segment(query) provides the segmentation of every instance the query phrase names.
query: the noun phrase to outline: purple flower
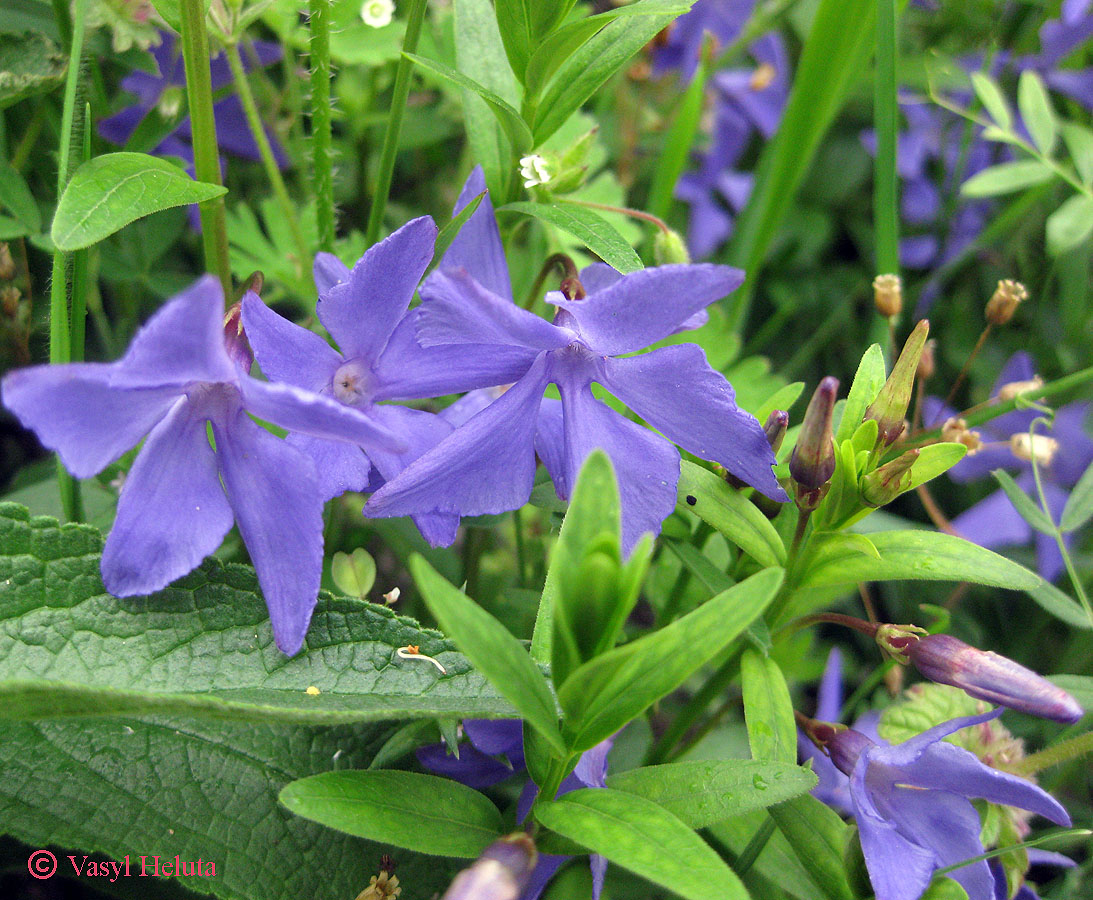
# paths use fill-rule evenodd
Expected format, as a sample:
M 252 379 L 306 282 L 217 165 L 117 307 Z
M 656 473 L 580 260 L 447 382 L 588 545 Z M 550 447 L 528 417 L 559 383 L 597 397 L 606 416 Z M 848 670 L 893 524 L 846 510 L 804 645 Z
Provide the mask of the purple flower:
M 379 450 L 398 451 L 398 441 L 384 425 L 338 403 L 291 385 L 265 383 L 250 377 L 225 345 L 223 298 L 218 280 L 208 275 L 168 303 L 137 333 L 124 357 L 116 362 L 31 367 L 8 374 L 2 382 L 3 402 L 54 451 L 75 477 L 88 478 L 147 436 L 121 490 L 115 522 L 106 542 L 100 566 L 105 587 L 117 597 L 150 594 L 192 570 L 221 543 L 234 521 L 255 565 L 278 647 L 290 655 L 300 648 L 316 601 L 322 562 L 322 497 L 314 464 L 306 455 L 250 420 L 249 414 L 316 437 L 346 440 Z M 206 433 L 209 426 L 215 440 L 215 451 Z
M 828 744 L 833 761 L 850 777 L 849 792 L 868 872 L 878 900 L 917 900 L 925 890 L 936 870 L 983 854 L 980 817 L 968 798 L 978 798 L 1031 811 L 1067 827 L 1071 820 L 1061 805 L 1035 784 L 984 765 L 971 753 L 941 739 L 963 728 L 997 718 L 1001 709 L 983 714 L 950 720 L 898 745 L 880 745 L 854 729 L 841 732 Z M 985 860 L 958 868 L 950 874 L 976 900 L 989 900 L 995 896 L 995 880 Z
M 183 97 L 171 98 L 169 92 L 179 92 L 186 85 L 183 60 L 174 35 L 165 31 L 160 33 L 161 43 L 151 51 L 159 72 L 155 75 L 141 71 L 133 71 L 121 81 L 124 90 L 136 96 L 136 102 L 99 123 L 99 135 L 114 144 L 125 145 L 147 115 L 165 100 L 177 107 Z M 233 93 L 213 103 L 217 141 L 220 149 L 246 159 L 260 161 L 257 145 L 247 123 L 239 97 Z M 150 151 L 153 155 L 182 157 L 189 165 L 191 173 L 194 160 L 190 117 L 186 117 Z M 249 69 L 256 64 L 264 68 L 281 59 L 283 52 L 278 44 L 262 41 L 255 41 L 243 48 L 242 57 L 245 68 Z M 232 76 L 224 53 L 219 53 L 210 60 L 212 89 L 215 93 L 231 84 Z M 267 135 L 279 167 L 288 168 L 289 161 L 275 136 L 267 128 Z M 164 118 L 171 118 L 174 114 L 170 111 Z
M 669 26 L 667 40 L 663 45 L 656 48 L 653 57 L 653 74 L 659 76 L 670 70 L 679 70 L 683 81 L 690 81 L 694 74 L 707 32 L 715 38 L 718 46 L 722 48 L 737 39 L 751 16 L 757 0 L 698 0 L 689 12 L 678 18 Z
M 1003 491 L 999 490 L 953 519 L 952 524 L 961 536 L 989 549 L 1027 544 L 1035 540 L 1038 568 L 1044 578 L 1052 582 L 1066 567 L 1053 537 L 1036 532 L 1017 511 Z M 1090 403 L 1072 403 L 1057 409 L 1052 429 L 1037 432 L 1058 441 L 1058 450 L 1049 464 L 1039 463 L 1046 500 L 1053 520 L 1058 522 L 1067 499 L 1067 493 L 1093 461 L 1093 441 L 1084 427 L 1092 408 Z M 1026 433 L 1032 421 L 1041 414 L 1034 409 L 1013 410 L 978 427 L 985 446 L 977 452 L 966 457 L 947 473 L 953 480 L 962 483 L 987 478 L 993 470 L 1001 468 L 1017 471 L 1016 484 L 1037 502 L 1031 463 L 1015 456 L 1008 445 L 1011 435 Z M 1033 359 L 1020 350 L 1006 362 L 991 392 L 995 397 L 1004 385 L 1031 380 L 1035 374 Z M 939 425 L 957 413 L 937 398 L 927 397 L 922 408 L 926 426 Z M 1063 540 L 1070 546 L 1074 535 L 1066 534 Z
M 1093 16 L 1088 13 L 1089 0 L 1063 3 L 1062 19 L 1046 21 L 1039 31 L 1041 50 L 1039 54 L 1020 58 L 1014 63 L 1018 71 L 1032 70 L 1037 72 L 1048 87 L 1072 98 L 1088 109 L 1093 109 L 1093 67 L 1076 68 L 1064 68 L 1062 64 L 1073 52 L 1083 46 L 1093 34 Z
M 669 442 L 612 410 L 593 395 L 590 384 L 595 380 L 667 437 L 694 454 L 720 462 L 726 469 L 774 499 L 787 499 L 771 470 L 774 458 L 759 422 L 736 406 L 733 389 L 721 374 L 711 369 L 701 348 L 688 344 L 666 347 L 638 356 L 623 357 L 668 336 L 741 283 L 743 273 L 727 266 L 671 265 L 621 275 L 603 264 L 589 266 L 580 276 L 587 298 L 573 301 L 555 291 L 546 300 L 559 309 L 552 324 L 516 306 L 502 293 L 509 285 L 497 232 L 468 235 L 455 260 L 495 260 L 497 265 L 484 270 L 485 282 L 465 267 L 443 265 L 423 283 L 415 328 L 422 347 L 465 348 L 468 365 L 487 364 L 496 378 L 496 359 L 500 354 L 521 362 L 510 388 L 373 495 L 365 514 L 379 516 L 431 513 L 474 515 L 503 512 L 523 506 L 531 493 L 537 451 L 552 476 L 559 497 L 568 497 L 584 460 L 596 447 L 605 450 L 614 464 L 621 496 L 623 546 L 628 553 L 643 532 L 656 532 L 675 506 L 680 457 Z M 562 402 L 544 403 L 543 392 L 550 382 L 558 386 Z
M 443 744 L 430 745 L 417 749 L 416 756 L 424 768 L 480 790 L 498 783 L 510 775 L 525 770 L 522 736 L 523 726 L 521 720 L 465 720 L 462 725 L 471 745 L 461 745 L 458 760 L 448 754 Z M 614 741 L 613 736 L 583 753 L 573 771 L 562 781 L 556 797 L 581 788 L 606 788 L 607 758 Z M 549 881 L 561 866 L 572 857 L 561 855 L 540 854 L 534 871 L 519 900 L 537 900 Z M 524 822 L 538 794 L 538 787 L 529 778 L 517 803 L 517 822 Z M 590 860 L 593 882 L 593 899 L 599 900 L 608 861 L 598 854 L 591 854 Z

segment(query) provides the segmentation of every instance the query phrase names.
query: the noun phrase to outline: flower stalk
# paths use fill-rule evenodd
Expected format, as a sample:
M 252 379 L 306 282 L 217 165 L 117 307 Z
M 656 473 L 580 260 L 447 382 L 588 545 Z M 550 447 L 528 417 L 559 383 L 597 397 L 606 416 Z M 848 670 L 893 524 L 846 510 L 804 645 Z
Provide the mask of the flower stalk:
M 310 0 L 309 5 L 311 104 L 311 138 L 313 177 L 316 201 L 319 249 L 326 252 L 333 252 L 336 227 L 333 191 L 333 163 L 330 86 L 331 82 L 330 47 L 330 24 L 331 0 Z

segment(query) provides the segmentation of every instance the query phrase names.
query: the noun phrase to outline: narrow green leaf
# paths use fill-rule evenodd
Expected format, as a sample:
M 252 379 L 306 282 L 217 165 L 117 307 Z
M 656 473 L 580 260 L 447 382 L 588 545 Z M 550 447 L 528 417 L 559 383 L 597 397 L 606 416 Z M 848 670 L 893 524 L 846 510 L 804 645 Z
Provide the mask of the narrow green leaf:
M 610 789 L 584 788 L 567 794 L 555 801 L 536 806 L 536 816 L 543 825 L 638 875 L 688 900 L 749 900 L 749 895 L 737 877 L 718 855 L 681 821 L 659 805 L 636 795 Z
M 825 536 L 809 561 L 801 584 L 813 587 L 861 582 L 911 579 L 918 580 L 966 581 L 1017 590 L 1033 590 L 1043 583 L 1039 576 L 1014 562 L 959 537 L 926 531 L 891 531 L 872 533 L 868 536 L 880 555 L 880 559 L 865 555 L 838 535 Z
M 26 182 L 21 175 L 4 160 L 0 159 L 0 207 L 5 207 L 27 229 L 27 233 L 36 234 L 41 231 L 42 223 L 39 208 Z
M 862 421 L 867 408 L 875 400 L 886 380 L 885 360 L 883 351 L 879 344 L 873 344 L 867 350 L 860 361 L 844 406 L 835 437 L 838 444 L 851 438 Z
M 788 896 L 803 900 L 817 900 L 823 895 L 811 873 L 807 871 L 789 845 L 784 835 L 779 831 L 775 830 L 754 865 L 758 872 Z M 759 829 L 771 819 L 764 810 L 733 817 L 710 826 L 711 833 L 738 856 L 744 852 Z M 766 900 L 757 896 L 755 900 Z
M 1045 512 L 1016 484 L 1011 476 L 1003 470 L 999 469 L 991 473 L 1003 490 L 1022 518 L 1031 526 L 1042 533 L 1050 535 L 1054 533 L 1055 529 L 1053 524 Z
M 783 570 L 769 567 L 713 598 L 697 609 L 662 629 L 609 652 L 578 668 L 559 691 L 559 700 L 566 715 L 567 743 L 573 752 L 583 752 L 614 733 L 656 701 L 678 687 L 692 674 L 722 652 L 770 603 L 782 582 Z
M 786 550 L 776 529 L 757 507 L 715 474 L 694 463 L 682 460 L 678 491 L 678 508 L 690 510 L 765 567 L 782 565 L 786 559 Z
M 438 264 L 456 237 L 463 226 L 478 208 L 487 193 L 483 192 L 474 197 L 466 206 L 440 229 L 436 241 L 433 257 L 430 268 Z
M 793 764 L 797 758 L 797 732 L 789 690 L 780 668 L 774 660 L 748 647 L 741 656 L 741 678 L 745 719 L 752 756 L 756 760 L 772 761 Z
M 735 759 L 687 761 L 634 769 L 607 777 L 607 787 L 643 797 L 658 804 L 692 828 L 703 828 L 728 818 L 764 808 L 810 791 L 819 780 L 811 771 L 794 763 Z
M 558 200 L 552 203 L 518 201 L 499 207 L 498 212 L 519 212 L 560 228 L 584 243 L 590 250 L 614 268 L 625 274 L 643 268 L 642 262 L 634 250 L 611 224 L 593 210 L 564 200 Z
M 847 838 L 847 826 L 835 811 L 810 795 L 803 795 L 769 808 L 769 813 L 806 869 L 829 900 L 854 900 L 854 894 L 847 881 L 843 853 Z
M 1079 603 L 1050 582 L 1044 581 L 1035 588 L 1026 590 L 1030 597 L 1047 612 L 1064 622 L 1073 627 L 1086 630 L 1093 629 L 1093 624 Z
M 533 43 L 533 30 L 532 17 L 529 8 L 529 0 L 496 0 L 495 5 L 497 23 L 503 45 L 513 72 L 522 83 L 523 74 L 526 70 Z
M 1093 464 L 1092 462 L 1072 489 L 1062 512 L 1060 527 L 1062 531 L 1069 532 L 1077 530 L 1093 517 Z
M 554 702 L 544 677 L 519 641 L 494 618 L 436 572 L 425 559 L 415 554 L 410 560 L 409 566 L 426 604 L 441 626 L 496 689 L 514 705 L 521 716 L 535 727 L 560 754 L 565 750 L 558 729 Z
M 978 172 L 961 185 L 961 194 L 966 197 L 976 198 L 997 196 L 1011 193 L 1049 181 L 1054 175 L 1050 167 L 1038 160 L 1025 160 L 998 164 Z
M 1081 182 L 1087 186 L 1093 184 L 1093 131 L 1086 127 L 1075 123 L 1063 122 L 1061 126 L 1062 134 L 1073 164 Z
M 630 58 L 670 22 L 676 15 L 622 16 L 608 24 L 590 39 L 563 64 L 547 86 L 539 105 L 533 128 L 536 146 L 540 145 L 559 129 L 572 114 L 605 82 L 628 62 Z
M 966 445 L 953 442 L 941 442 L 920 448 L 919 456 L 911 468 L 911 479 L 906 490 L 911 490 L 937 477 L 947 471 L 963 459 L 967 452 Z
M 1058 135 L 1058 126 L 1051 102 L 1040 76 L 1033 69 L 1027 69 L 1020 74 L 1018 86 L 1018 107 L 1023 121 L 1036 146 L 1044 156 L 1050 156 L 1054 148 Z
M 1012 116 L 1008 104 L 995 82 L 983 73 L 976 72 L 971 75 L 972 84 L 976 95 L 989 115 L 1003 131 L 1011 131 L 1013 124 Z
M 502 833 L 502 820 L 497 808 L 486 796 L 452 779 L 404 771 L 372 769 L 328 772 L 293 781 L 281 790 L 278 800 L 295 814 L 345 833 L 409 850 L 433 855 L 474 858 Z
M 509 103 L 493 91 L 463 74 L 435 60 L 408 53 L 402 54 L 422 68 L 466 90 L 470 90 L 485 102 L 497 118 L 517 154 L 523 154 L 532 148 L 531 132 L 518 111 Z
M 1053 256 L 1059 256 L 1086 240 L 1093 231 L 1093 198 L 1083 194 L 1076 194 L 1068 199 L 1054 212 L 1049 217 L 1046 224 L 1047 246 L 1048 252 Z
M 803 391 L 805 386 L 803 382 L 792 382 L 779 389 L 762 402 L 755 412 L 756 418 L 761 422 L 765 422 L 770 413 L 776 410 L 783 410 L 787 411 L 793 407 Z

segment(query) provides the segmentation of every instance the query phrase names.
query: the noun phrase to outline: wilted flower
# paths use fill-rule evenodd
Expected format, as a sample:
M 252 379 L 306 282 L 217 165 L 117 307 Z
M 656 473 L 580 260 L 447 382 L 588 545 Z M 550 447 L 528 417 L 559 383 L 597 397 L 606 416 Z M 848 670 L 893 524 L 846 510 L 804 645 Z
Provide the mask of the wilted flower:
M 235 521 L 251 557 L 269 610 L 277 645 L 288 655 L 300 649 L 317 598 L 322 562 L 322 498 L 314 463 L 306 455 L 250 420 L 248 413 L 288 429 L 330 440 L 343 440 L 392 453 L 402 449 L 388 428 L 347 407 L 293 385 L 264 383 L 250 377 L 226 350 L 222 291 L 217 279 L 208 275 L 165 305 L 135 336 L 125 356 L 117 362 L 38 366 L 9 373 L 2 382 L 4 403 L 54 451 L 75 477 L 90 477 L 148 435 L 122 487 L 115 523 L 106 541 L 100 566 L 105 587 L 117 597 L 150 594 L 192 570 L 219 545 Z M 206 428 L 211 427 L 216 449 L 210 445 Z

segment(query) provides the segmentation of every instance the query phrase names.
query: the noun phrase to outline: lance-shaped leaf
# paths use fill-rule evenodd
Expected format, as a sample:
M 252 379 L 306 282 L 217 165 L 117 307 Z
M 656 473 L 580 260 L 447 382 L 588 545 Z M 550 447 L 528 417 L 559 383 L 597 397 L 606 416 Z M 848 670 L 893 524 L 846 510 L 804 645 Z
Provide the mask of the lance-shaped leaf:
M 543 203 L 519 201 L 507 204 L 499 208 L 497 212 L 519 212 L 560 228 L 579 240 L 605 262 L 624 274 L 643 268 L 642 262 L 633 249 L 610 223 L 591 209 L 566 201 Z
M 741 656 L 741 677 L 745 719 L 753 759 L 777 761 L 792 764 L 797 760 L 796 726 L 787 684 L 779 666 L 774 660 L 748 647 Z
M 847 881 L 844 853 L 847 836 L 847 826 L 836 812 L 810 795 L 803 795 L 771 807 L 769 812 L 805 868 L 813 876 L 827 900 L 853 900 L 854 894 Z

